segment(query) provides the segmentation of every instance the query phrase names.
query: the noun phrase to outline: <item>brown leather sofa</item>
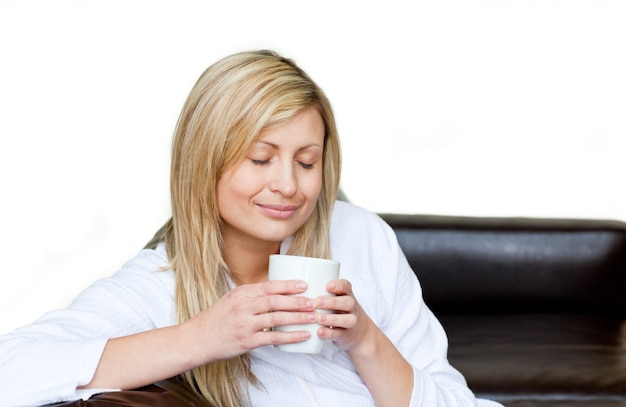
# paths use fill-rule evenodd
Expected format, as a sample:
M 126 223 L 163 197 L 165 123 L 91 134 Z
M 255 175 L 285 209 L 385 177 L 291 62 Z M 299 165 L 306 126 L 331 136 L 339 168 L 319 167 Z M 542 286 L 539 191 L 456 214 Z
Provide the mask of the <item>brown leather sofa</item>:
M 567 407 L 571 406 L 602 407 L 626 406 L 626 225 L 620 222 L 595 220 L 471 218 L 393 215 L 383 215 L 395 230 L 402 248 L 421 282 L 425 300 L 441 321 L 449 337 L 449 361 L 465 375 L 471 389 L 479 396 L 499 401 L 508 407 L 535 406 Z
M 449 361 L 465 375 L 471 389 L 479 396 L 499 401 L 508 407 L 626 407 L 626 224 L 616 221 L 512 218 L 479 218 L 384 214 L 383 218 L 394 228 L 401 246 L 421 282 L 425 301 L 440 319 L 449 336 Z M 183 407 L 202 406 L 201 402 L 170 381 L 137 390 L 98 395 L 90 399 L 61 405 L 98 407 L 113 406 L 172 406 Z

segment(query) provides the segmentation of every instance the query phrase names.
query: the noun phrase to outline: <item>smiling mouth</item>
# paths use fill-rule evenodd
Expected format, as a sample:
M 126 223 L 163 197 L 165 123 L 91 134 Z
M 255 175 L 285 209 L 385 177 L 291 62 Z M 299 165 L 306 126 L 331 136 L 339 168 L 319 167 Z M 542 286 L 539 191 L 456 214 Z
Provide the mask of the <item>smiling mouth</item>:
M 280 219 L 287 219 L 291 217 L 296 211 L 300 207 L 297 205 L 271 205 L 257 204 L 263 213 L 270 217 Z

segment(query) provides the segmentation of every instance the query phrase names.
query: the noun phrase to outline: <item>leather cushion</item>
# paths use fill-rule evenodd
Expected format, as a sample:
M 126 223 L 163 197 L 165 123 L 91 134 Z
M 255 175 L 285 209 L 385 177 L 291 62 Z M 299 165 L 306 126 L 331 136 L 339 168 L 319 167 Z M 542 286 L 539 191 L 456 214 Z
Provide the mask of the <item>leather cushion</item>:
M 382 216 L 394 228 L 400 245 L 422 285 L 424 299 L 432 310 L 442 314 L 501 312 L 620 312 L 626 316 L 626 230 L 621 222 L 590 220 L 545 220 L 529 219 L 441 217 L 391 214 Z
M 485 397 L 505 401 L 542 399 L 547 400 L 579 400 L 590 399 L 626 402 L 626 322 L 623 318 L 603 315 L 583 314 L 496 314 L 464 316 L 444 315 L 440 319 L 449 337 L 449 360 L 465 377 L 474 392 Z

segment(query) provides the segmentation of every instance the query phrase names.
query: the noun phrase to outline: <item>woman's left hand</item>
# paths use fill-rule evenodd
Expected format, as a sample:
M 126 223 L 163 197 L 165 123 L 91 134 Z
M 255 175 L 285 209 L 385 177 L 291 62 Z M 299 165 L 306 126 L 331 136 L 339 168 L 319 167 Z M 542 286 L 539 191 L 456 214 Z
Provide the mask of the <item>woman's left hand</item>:
M 348 280 L 342 279 L 331 280 L 327 285 L 327 291 L 336 296 L 322 296 L 315 298 L 315 308 L 333 311 L 331 314 L 319 313 L 317 322 L 323 326 L 318 329 L 318 335 L 322 338 L 332 340 L 339 348 L 349 351 L 354 350 L 353 348 L 364 340 L 375 326 L 371 320 L 364 311 L 354 296 L 352 290 L 352 285 Z
M 322 325 L 318 330 L 318 335 L 322 338 L 331 340 L 340 348 L 346 351 L 350 357 L 359 375 L 369 390 L 378 406 L 407 406 L 411 397 L 413 385 L 413 368 L 404 358 L 393 344 L 365 312 L 353 295 L 351 282 L 344 279 L 331 280 L 327 285 L 327 291 L 337 296 L 322 296 L 315 298 L 315 308 L 334 311 L 330 314 L 318 313 L 317 322 Z M 380 377 L 398 377 L 398 380 L 389 381 L 380 379 Z

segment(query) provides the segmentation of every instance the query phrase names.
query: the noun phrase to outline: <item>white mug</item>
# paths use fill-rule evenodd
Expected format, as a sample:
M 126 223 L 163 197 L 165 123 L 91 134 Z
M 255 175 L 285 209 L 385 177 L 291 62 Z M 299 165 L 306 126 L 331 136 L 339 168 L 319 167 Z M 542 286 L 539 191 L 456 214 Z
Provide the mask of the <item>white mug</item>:
M 296 295 L 311 298 L 324 295 L 332 295 L 326 289 L 326 285 L 330 280 L 337 279 L 339 275 L 340 263 L 334 260 L 288 255 L 270 255 L 268 275 L 268 280 L 290 280 L 294 279 L 306 281 L 307 285 L 306 291 Z M 288 332 L 300 330 L 307 330 L 311 333 L 311 337 L 303 342 L 277 345 L 279 349 L 288 352 L 310 353 L 315 354 L 320 352 L 326 340 L 319 337 L 316 330 L 321 326 L 317 323 L 286 325 L 273 328 L 277 330 Z M 315 310 L 319 313 L 332 313 L 327 310 Z

